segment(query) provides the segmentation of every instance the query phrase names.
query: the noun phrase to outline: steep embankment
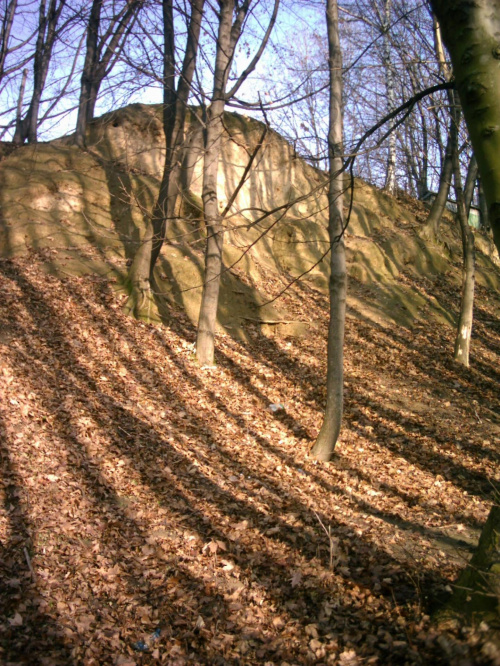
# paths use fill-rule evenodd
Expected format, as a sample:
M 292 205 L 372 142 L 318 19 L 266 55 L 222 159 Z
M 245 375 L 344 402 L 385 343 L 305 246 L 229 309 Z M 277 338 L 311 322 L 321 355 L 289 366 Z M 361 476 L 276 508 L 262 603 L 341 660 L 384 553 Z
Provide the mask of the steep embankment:
M 51 270 L 60 275 L 92 273 L 113 277 L 119 286 L 126 278 L 128 265 L 144 233 L 144 218 L 152 210 L 162 169 L 163 137 L 159 107 L 134 105 L 97 119 L 90 128 L 88 152 L 83 152 L 64 140 L 20 148 L 0 162 L 0 198 L 3 222 L 0 232 L 0 256 L 12 256 L 45 247 Z M 281 332 L 304 333 L 318 325 L 305 313 L 295 320 L 281 301 L 261 307 L 268 299 L 266 281 L 270 275 L 279 276 L 284 283 L 310 269 L 302 281 L 326 292 L 329 262 L 320 260 L 327 247 L 325 176 L 295 156 L 292 147 L 274 132 L 269 132 L 253 166 L 227 217 L 228 231 L 224 259 L 227 270 L 222 279 L 219 320 L 224 329 L 243 336 L 249 324 L 262 326 L 266 333 Z M 436 246 L 418 237 L 426 209 L 415 202 L 402 203 L 356 179 L 353 212 L 347 235 L 348 268 L 352 279 L 349 300 L 350 310 L 383 325 L 388 320 L 410 326 L 416 319 L 452 323 L 447 303 L 411 285 L 411 277 L 424 277 L 432 281 L 446 274 L 460 287 L 460 245 L 457 233 L 449 224 L 443 225 L 443 245 Z M 156 271 L 159 315 L 169 317 L 163 301 L 185 310 L 192 321 L 196 321 L 203 278 L 203 230 L 200 222 L 202 158 L 201 135 L 193 118 L 185 139 L 190 148 L 183 170 L 183 195 L 179 198 L 178 218 L 168 226 L 168 240 Z M 263 130 L 258 121 L 227 113 L 224 147 L 220 164 L 221 208 L 227 203 Z M 478 282 L 499 289 L 499 274 L 492 261 L 488 240 L 479 237 Z
M 330 664 L 334 666 L 491 663 L 495 648 L 488 627 L 445 635 L 432 626 L 429 613 L 446 595 L 470 554 L 499 486 L 500 340 L 498 297 L 487 285 L 499 279 L 494 266 L 482 257 L 470 370 L 451 361 L 453 328 L 428 322 L 455 318 L 458 306 L 459 259 L 457 239 L 446 225 L 447 254 L 418 240 L 419 206 L 408 207 L 358 182 L 356 210 L 349 235 L 351 291 L 346 337 L 344 426 L 334 462 L 318 465 L 307 456 L 323 412 L 328 304 L 323 266 L 289 289 L 272 307 L 257 309 L 257 304 L 278 294 L 288 278 L 319 258 L 325 241 L 321 195 L 313 219 L 305 209 L 293 208 L 226 276 L 215 368 L 199 368 L 193 356 L 197 291 L 182 291 L 201 280 L 202 245 L 197 216 L 197 170 L 158 268 L 158 282 L 172 303 L 170 326 L 147 324 L 123 315 L 120 285 L 142 229 L 142 217 L 153 201 L 161 160 L 161 132 L 153 109 L 133 107 L 94 123 L 92 150 L 85 154 L 62 142 L 19 149 L 0 164 L 2 208 L 2 250 L 0 280 L 0 662 L 7 664 L 154 664 L 183 665 Z M 291 150 L 273 134 L 271 145 L 242 201 L 257 206 L 289 201 L 320 176 L 301 163 L 282 162 Z M 231 230 L 226 261 L 240 257 L 256 228 Z M 241 141 L 226 148 L 226 174 L 239 165 Z M 314 325 L 316 336 L 288 336 Z M 264 318 L 295 323 L 261 326 Z M 238 129 L 252 122 L 233 118 Z

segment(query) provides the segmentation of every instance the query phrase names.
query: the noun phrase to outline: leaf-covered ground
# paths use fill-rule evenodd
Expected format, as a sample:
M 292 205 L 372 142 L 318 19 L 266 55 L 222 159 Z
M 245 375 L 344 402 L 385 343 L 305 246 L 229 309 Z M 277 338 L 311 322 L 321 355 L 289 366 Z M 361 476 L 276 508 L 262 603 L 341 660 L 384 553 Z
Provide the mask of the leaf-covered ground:
M 120 298 L 110 281 L 91 277 L 61 279 L 45 274 L 42 255 L 0 262 L 1 541 L 0 662 L 7 664 L 279 664 L 468 664 L 489 663 L 481 631 L 442 635 L 433 627 L 428 614 L 443 600 L 471 552 L 498 488 L 500 325 L 497 300 L 479 288 L 470 371 L 451 361 L 453 331 L 443 326 L 378 327 L 351 310 L 347 329 L 345 424 L 334 462 L 317 465 L 307 454 L 320 425 L 324 397 L 326 299 L 300 284 L 285 296 L 288 308 L 324 322 L 315 335 L 300 339 L 265 338 L 255 329 L 248 344 L 219 336 L 216 368 L 198 368 L 193 357 L 194 328 L 181 313 L 174 313 L 170 328 L 142 324 L 122 315 Z M 422 280 L 414 287 L 434 294 L 454 313 L 459 303 L 456 287 L 441 277 L 439 282 Z M 370 300 L 369 288 L 350 283 L 360 296 Z M 271 280 L 267 288 L 271 294 L 281 286 Z M 282 403 L 285 410 L 271 411 L 270 404 Z

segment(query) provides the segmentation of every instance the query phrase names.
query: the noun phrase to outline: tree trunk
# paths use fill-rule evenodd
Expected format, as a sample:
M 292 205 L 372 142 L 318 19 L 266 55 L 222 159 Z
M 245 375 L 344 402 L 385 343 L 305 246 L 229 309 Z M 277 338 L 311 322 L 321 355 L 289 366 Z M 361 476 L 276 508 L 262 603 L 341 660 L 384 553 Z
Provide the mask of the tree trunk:
M 13 143 L 18 145 L 22 143 L 22 109 L 28 73 L 28 69 L 23 69 L 21 82 L 17 105 L 16 116 L 16 126 L 14 135 L 13 139 Z
M 234 9 L 234 0 L 226 0 L 222 5 L 218 36 L 216 62 L 214 77 L 214 90 L 212 102 L 207 112 L 207 116 L 202 196 L 207 237 L 205 255 L 205 275 L 199 316 L 196 347 L 197 359 L 201 365 L 214 365 L 214 343 L 222 261 L 224 231 L 219 212 L 217 178 L 223 128 L 222 120 L 225 106 L 224 94 L 228 71 L 231 61 L 231 38 L 232 16 Z
M 493 506 L 486 523 L 482 531 L 478 546 L 469 564 L 461 574 L 455 586 L 453 595 L 444 609 L 439 612 L 438 617 L 439 621 L 454 620 L 463 616 L 478 625 L 481 621 L 498 623 L 500 598 L 500 506 Z
M 389 34 L 391 19 L 391 4 L 392 0 L 385 0 L 385 16 L 384 27 L 383 50 L 383 58 L 387 97 L 387 113 L 392 112 L 395 107 L 395 100 L 394 79 L 391 55 L 391 48 Z M 388 140 L 388 151 L 386 180 L 384 189 L 393 194 L 396 186 L 396 135 L 394 131 L 391 131 Z M 394 126 L 393 118 L 389 123 L 389 130 L 392 130 Z
M 22 143 L 26 141 L 33 143 L 37 141 L 37 132 L 40 106 L 51 59 L 53 47 L 57 36 L 57 24 L 66 0 L 59 0 L 59 5 L 56 0 L 50 0 L 48 11 L 45 14 L 46 0 L 40 1 L 38 35 L 35 50 L 33 71 L 34 69 L 34 76 L 32 98 L 26 116 L 21 120 L 19 132 L 15 135 L 16 142 Z
M 472 154 L 469 164 L 464 191 L 464 199 L 467 216 L 469 216 L 473 198 L 474 191 L 477 179 L 478 171 L 477 161 L 475 158 L 474 154 Z
M 81 147 L 85 146 L 85 135 L 88 124 L 94 117 L 95 108 L 101 84 L 104 79 L 111 71 L 122 50 L 133 21 L 142 5 L 142 0 L 130 0 L 118 15 L 112 19 L 104 37 L 99 44 L 99 34 L 100 18 L 103 0 L 93 0 L 87 31 L 87 44 L 86 55 L 82 75 L 80 96 L 75 138 L 75 143 Z M 111 38 L 101 58 L 106 41 L 111 35 Z
M 430 211 L 424 227 L 422 230 L 423 235 L 436 240 L 439 236 L 439 230 L 440 224 L 445 208 L 448 199 L 453 171 L 453 156 L 457 149 L 457 145 L 458 133 L 455 119 L 451 118 L 444 160 L 442 167 L 437 195 L 432 203 Z
M 5 12 L 0 31 L 0 83 L 2 80 L 4 75 L 6 58 L 9 51 L 9 41 L 15 14 L 17 7 L 17 0 L 10 0 Z
M 442 26 L 444 40 L 451 56 L 455 78 L 487 202 L 489 215 L 497 248 L 500 253 L 500 71 L 499 67 L 500 53 L 500 0 L 431 0 L 431 4 Z M 479 620 L 487 605 L 486 620 L 490 614 L 497 624 L 499 617 L 500 575 L 500 507 L 494 506 L 483 529 L 478 547 L 469 565 L 460 580 L 450 606 L 460 615 L 465 614 L 475 621 Z M 466 596 L 461 598 L 460 588 L 465 588 Z
M 460 97 L 475 156 L 477 160 L 489 209 L 489 217 L 497 247 L 500 251 L 500 72 L 499 64 L 500 56 L 500 0 L 432 0 L 431 4 L 440 22 L 444 41 L 450 53 L 457 87 Z
M 343 410 L 343 349 L 345 322 L 347 281 L 345 250 L 343 235 L 344 224 L 343 211 L 343 175 L 341 171 L 343 163 L 342 82 L 342 56 L 338 30 L 338 9 L 337 0 L 327 0 L 326 18 L 327 22 L 329 53 L 330 100 L 329 111 L 329 134 L 328 138 L 330 171 L 329 200 L 329 236 L 331 248 L 330 261 L 331 272 L 329 285 L 330 307 L 330 315 L 327 356 L 327 397 L 324 421 L 311 453 L 317 459 L 327 461 L 331 458 L 340 432 Z
M 75 137 L 75 142 L 79 147 L 84 147 L 85 143 L 85 136 L 87 125 L 89 118 L 89 108 L 92 92 L 92 85 L 93 73 L 95 69 L 98 58 L 98 37 L 100 22 L 100 18 L 103 0 L 93 0 L 87 30 L 87 39 L 86 52 L 81 81 L 81 87 Z
M 163 14 L 165 39 L 164 56 L 164 67 L 163 124 L 165 139 L 165 160 L 159 193 L 150 219 L 147 223 L 145 235 L 134 257 L 128 277 L 130 295 L 125 306 L 125 311 L 133 313 L 136 317 L 149 319 L 153 305 L 151 290 L 152 273 L 165 238 L 167 221 L 173 217 L 177 195 L 179 190 L 180 170 L 178 164 L 183 142 L 187 105 L 196 63 L 203 10 L 205 0 L 193 0 L 191 4 L 191 14 L 182 71 L 176 92 L 175 85 L 175 44 L 172 0 L 163 0 Z
M 481 220 L 481 229 L 483 229 L 487 232 L 491 230 L 488 215 L 488 209 L 485 197 L 481 179 L 479 177 L 478 182 L 478 195 L 479 205 Z
M 461 306 L 455 344 L 454 359 L 469 368 L 470 345 L 473 319 L 474 291 L 475 281 L 475 259 L 474 236 L 471 228 L 468 223 L 468 212 L 462 187 L 459 158 L 456 150 L 453 161 L 455 190 L 457 206 L 457 216 L 461 231 L 463 251 L 463 275 L 461 299 Z

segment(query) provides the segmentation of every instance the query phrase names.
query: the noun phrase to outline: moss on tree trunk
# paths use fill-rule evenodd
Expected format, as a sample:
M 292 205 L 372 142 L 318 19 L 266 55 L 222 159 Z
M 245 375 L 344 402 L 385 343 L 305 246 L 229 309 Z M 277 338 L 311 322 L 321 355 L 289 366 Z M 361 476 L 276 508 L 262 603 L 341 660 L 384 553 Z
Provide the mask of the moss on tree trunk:
M 469 564 L 462 573 L 455 586 L 453 596 L 444 609 L 439 611 L 437 618 L 440 623 L 465 619 L 470 623 L 477 624 L 483 621 L 487 622 L 492 628 L 500 630 L 500 615 L 499 611 L 500 591 L 500 506 L 494 506 L 483 529 L 477 549 Z

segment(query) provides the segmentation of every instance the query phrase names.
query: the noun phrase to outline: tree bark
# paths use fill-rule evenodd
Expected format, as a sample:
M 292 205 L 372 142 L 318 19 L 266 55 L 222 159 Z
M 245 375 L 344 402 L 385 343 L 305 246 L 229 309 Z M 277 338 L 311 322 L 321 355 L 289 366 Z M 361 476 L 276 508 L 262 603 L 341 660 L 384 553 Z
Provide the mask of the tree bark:
M 17 7 L 17 0 L 10 0 L 5 12 L 0 31 L 0 82 L 2 81 L 5 71 L 5 63 L 9 49 L 9 41 L 15 14 Z
M 475 283 L 475 259 L 474 236 L 471 228 L 468 223 L 468 211 L 462 186 L 458 151 L 456 149 L 453 160 L 455 195 L 457 206 L 457 217 L 461 230 L 463 253 L 463 277 L 462 282 L 461 305 L 454 351 L 454 358 L 465 366 L 469 367 L 470 346 L 473 320 L 474 291 Z
M 338 9 L 337 0 L 327 0 L 326 18 L 328 34 L 329 56 L 330 100 L 329 109 L 329 134 L 328 138 L 330 171 L 329 200 L 329 238 L 331 247 L 330 262 L 331 272 L 329 286 L 330 310 L 327 357 L 327 399 L 324 419 L 320 432 L 311 452 L 315 458 L 326 461 L 331 458 L 340 432 L 343 410 L 343 351 L 346 305 L 347 277 L 344 238 L 343 193 L 344 188 L 342 171 L 343 159 L 342 86 L 342 56 L 338 28 Z
M 133 0 L 127 3 L 123 10 L 113 19 L 100 44 L 99 41 L 99 30 L 103 0 L 93 0 L 87 30 L 87 43 L 86 54 L 82 73 L 80 95 L 75 137 L 75 143 L 81 147 L 85 146 L 85 135 L 88 124 L 93 118 L 100 87 L 104 79 L 110 72 L 123 48 L 126 37 L 130 25 L 143 3 L 143 0 Z M 110 40 L 102 56 L 106 40 L 111 36 Z
M 431 4 L 442 26 L 444 40 L 451 57 L 456 82 L 487 202 L 490 222 L 493 229 L 495 243 L 500 253 L 500 71 L 498 62 L 500 58 L 500 0 L 431 0 Z M 500 507 L 494 505 L 480 537 L 479 544 L 470 564 L 464 572 L 450 605 L 460 616 L 464 614 L 477 623 L 483 613 L 487 621 L 490 615 L 498 623 L 500 588 Z M 466 592 L 465 599 L 458 596 L 462 587 Z
M 207 237 L 205 255 L 205 276 L 200 308 L 196 346 L 197 361 L 202 365 L 214 365 L 214 343 L 222 261 L 224 231 L 219 211 L 217 177 L 223 129 L 223 116 L 225 105 L 225 87 L 232 60 L 231 40 L 232 17 L 234 10 L 234 0 L 223 0 L 220 15 L 212 102 L 207 111 L 207 115 L 202 197 Z
M 469 621 L 478 624 L 482 621 L 494 623 L 498 622 L 500 598 L 500 506 L 494 506 L 491 511 L 481 534 L 478 546 L 470 562 L 460 576 L 454 588 L 453 596 L 443 609 L 438 614 L 439 621 L 455 620 L 465 616 Z
M 478 171 L 477 161 L 473 153 L 470 160 L 465 183 L 464 190 L 464 198 L 466 211 L 468 216 L 469 216 L 473 198 L 474 191 L 477 179 Z
M 87 41 L 85 59 L 82 72 L 80 97 L 76 127 L 75 138 L 75 143 L 81 147 L 84 147 L 86 129 L 88 121 L 88 107 L 92 92 L 92 75 L 95 68 L 98 57 L 98 38 L 101 12 L 103 0 L 93 0 L 87 28 Z
M 432 0 L 431 4 L 441 25 L 443 39 L 450 53 L 456 84 L 460 97 L 475 156 L 477 160 L 489 209 L 489 216 L 496 245 L 500 252 L 500 39 L 500 0 Z
M 430 211 L 423 230 L 424 235 L 430 236 L 435 241 L 439 236 L 439 227 L 449 194 L 453 171 L 453 156 L 458 148 L 458 133 L 455 119 L 451 118 L 444 159 L 441 171 L 439 185 L 437 195 L 432 203 Z
M 188 35 L 182 70 L 176 90 L 175 85 L 175 44 L 172 0 L 163 0 L 163 14 L 165 41 L 164 56 L 163 124 L 165 139 L 165 160 L 159 192 L 150 220 L 148 220 L 144 237 L 134 257 L 128 278 L 130 295 L 125 306 L 125 311 L 133 313 L 138 318 L 148 318 L 152 302 L 151 286 L 153 270 L 165 239 L 167 223 L 174 215 L 177 196 L 180 188 L 180 166 L 188 101 L 196 64 L 203 11 L 205 0 L 193 0 L 191 4 L 191 14 L 188 29 Z
M 385 0 L 385 13 L 383 47 L 383 58 L 387 97 L 387 113 L 392 112 L 395 106 L 394 76 L 391 55 L 391 46 L 389 37 L 389 33 L 391 21 L 391 4 L 392 0 Z M 390 131 L 388 142 L 388 150 L 386 180 L 384 189 L 393 194 L 396 186 L 396 135 L 394 131 Z M 392 130 L 394 126 L 394 120 L 389 121 L 389 130 Z
M 488 209 L 481 180 L 479 177 L 478 182 L 478 192 L 479 206 L 481 218 L 481 228 L 488 232 L 491 230 L 488 214 Z
M 16 126 L 13 141 L 14 144 L 21 144 L 22 120 L 22 109 L 25 91 L 26 84 L 28 75 L 28 69 L 23 69 L 19 93 L 18 97 L 16 115 Z
M 19 124 L 14 139 L 14 143 L 22 143 L 26 141 L 33 143 L 37 141 L 37 132 L 40 107 L 53 49 L 57 34 L 57 25 L 62 11 L 67 0 L 56 0 L 50 0 L 48 9 L 46 13 L 46 0 L 40 0 L 38 34 L 35 50 L 33 71 L 34 75 L 33 90 L 30 105 L 26 114 Z

